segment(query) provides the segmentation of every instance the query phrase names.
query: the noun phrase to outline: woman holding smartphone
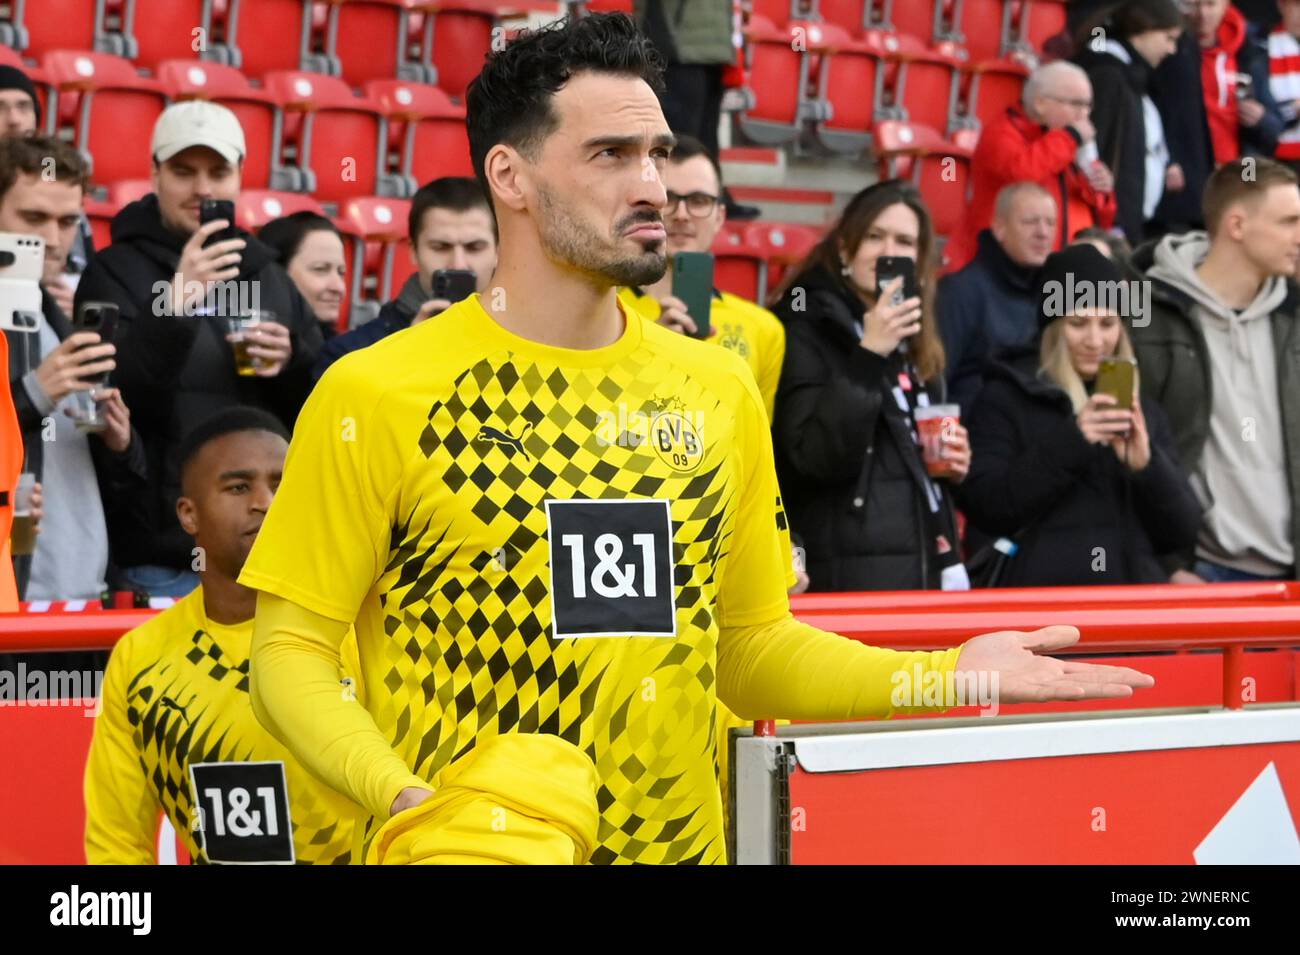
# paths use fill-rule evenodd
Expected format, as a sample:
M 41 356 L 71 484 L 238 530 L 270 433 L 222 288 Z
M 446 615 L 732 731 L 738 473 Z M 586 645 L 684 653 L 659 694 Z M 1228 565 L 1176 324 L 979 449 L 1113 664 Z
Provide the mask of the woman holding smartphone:
M 963 589 L 969 584 L 959 559 L 955 520 L 948 489 L 964 479 L 972 461 L 965 429 L 953 418 L 944 429 L 938 453 L 927 469 L 916 427 L 916 410 L 944 403 L 943 350 L 932 309 L 936 249 L 930 216 L 915 188 L 898 180 L 873 185 L 853 197 L 840 219 L 785 283 L 774 311 L 786 325 L 787 348 L 774 414 L 774 446 L 784 503 L 793 530 L 803 537 L 811 591 L 923 589 Z M 881 286 L 876 271 L 885 256 L 895 277 Z
M 1106 307 L 1074 307 L 1066 296 L 1092 288 L 1088 301 L 1103 301 L 1098 291 L 1124 279 L 1118 267 L 1091 244 L 1079 244 L 1049 256 L 1039 275 L 1039 341 L 1006 353 L 987 371 L 985 384 L 968 417 L 975 464 L 956 496 L 969 521 L 968 541 L 973 548 L 981 538 L 1009 537 L 1019 551 L 1006 563 L 998 583 L 1005 586 L 1112 584 L 1169 582 L 1170 576 L 1157 558 L 1193 544 L 1202 512 L 1178 460 L 1166 418 L 1157 403 L 1140 400 L 1132 347 L 1121 316 Z M 1116 376 L 1102 370 L 1105 359 L 1119 359 Z

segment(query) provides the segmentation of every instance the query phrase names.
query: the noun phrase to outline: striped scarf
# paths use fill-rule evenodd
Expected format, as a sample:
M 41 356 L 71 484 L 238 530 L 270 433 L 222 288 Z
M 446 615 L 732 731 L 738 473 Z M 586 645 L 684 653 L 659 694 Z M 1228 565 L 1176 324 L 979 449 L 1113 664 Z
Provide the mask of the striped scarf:
M 1280 137 L 1275 156 L 1281 160 L 1300 160 L 1300 125 L 1297 114 L 1296 104 L 1300 99 L 1300 40 L 1280 28 L 1269 34 L 1268 45 L 1270 78 L 1269 83 L 1271 93 L 1281 109 L 1287 125 Z

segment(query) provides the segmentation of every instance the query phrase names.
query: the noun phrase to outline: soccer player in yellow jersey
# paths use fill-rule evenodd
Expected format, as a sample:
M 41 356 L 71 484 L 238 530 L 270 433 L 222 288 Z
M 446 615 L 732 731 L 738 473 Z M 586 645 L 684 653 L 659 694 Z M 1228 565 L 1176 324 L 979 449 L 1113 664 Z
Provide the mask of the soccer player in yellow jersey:
M 90 863 L 149 864 L 156 862 L 155 834 L 160 813 L 165 813 L 196 862 L 345 864 L 350 860 L 357 806 L 315 780 L 258 724 L 249 702 L 249 654 L 256 594 L 236 581 L 280 481 L 288 437 L 278 419 L 256 409 L 234 406 L 197 425 L 182 447 L 182 493 L 177 506 L 181 526 L 196 539 L 201 587 L 118 641 L 109 661 L 85 777 L 86 822 L 85 849 Z M 341 702 L 361 712 L 353 678 L 336 676 L 334 689 Z M 356 673 L 354 641 L 349 640 L 351 673 Z
M 240 580 L 260 591 L 253 645 L 253 702 L 260 718 L 314 773 L 367 808 L 366 862 L 720 863 L 726 861 L 713 729 L 718 698 L 744 718 L 841 719 L 888 715 L 895 672 L 993 671 L 1003 702 L 1127 695 L 1152 680 L 1131 670 L 1062 662 L 1033 652 L 1075 643 L 1075 628 L 984 635 L 947 651 L 905 653 L 869 647 L 795 621 L 789 613 L 783 534 L 767 420 L 753 377 L 735 354 L 627 316 L 615 289 L 654 283 L 665 269 L 664 170 L 674 141 L 654 92 L 661 82 L 658 56 L 626 16 L 595 15 L 524 33 L 490 57 L 466 97 L 471 155 L 494 204 L 500 235 L 499 264 L 488 289 L 419 325 L 342 359 L 323 377 L 298 419 L 282 486 Z M 355 620 L 366 712 L 341 705 L 335 688 L 340 643 Z
M 663 214 L 667 237 L 668 269 L 660 279 L 641 288 L 627 287 L 620 294 L 624 301 L 646 317 L 683 334 L 696 335 L 697 328 L 681 300 L 672 296 L 672 254 L 679 252 L 709 252 L 725 220 L 720 166 L 702 143 L 692 137 L 679 136 L 663 176 L 668 198 Z M 754 374 L 770 421 L 785 351 L 785 328 L 773 313 L 738 296 L 715 290 L 709 320 L 711 334 L 706 340 L 733 351 L 743 358 Z

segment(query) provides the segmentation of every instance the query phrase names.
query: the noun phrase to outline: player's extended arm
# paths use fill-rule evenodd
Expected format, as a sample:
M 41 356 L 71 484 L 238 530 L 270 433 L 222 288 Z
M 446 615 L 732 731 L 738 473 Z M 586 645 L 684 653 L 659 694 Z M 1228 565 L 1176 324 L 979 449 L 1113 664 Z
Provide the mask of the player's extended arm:
M 84 778 L 86 817 L 84 844 L 87 863 L 151 865 L 156 862 L 156 831 L 159 808 L 149 789 L 128 721 L 124 677 L 119 658 L 115 656 L 108 665 L 102 690 L 102 709 L 96 720 Z
M 296 603 L 263 591 L 259 595 L 251 653 L 250 696 L 256 718 L 317 778 L 366 808 L 379 819 L 386 819 L 397 795 L 407 787 L 431 788 L 428 782 L 413 774 L 378 729 L 370 714 L 344 693 L 339 681 L 340 648 L 349 626 L 309 610 Z

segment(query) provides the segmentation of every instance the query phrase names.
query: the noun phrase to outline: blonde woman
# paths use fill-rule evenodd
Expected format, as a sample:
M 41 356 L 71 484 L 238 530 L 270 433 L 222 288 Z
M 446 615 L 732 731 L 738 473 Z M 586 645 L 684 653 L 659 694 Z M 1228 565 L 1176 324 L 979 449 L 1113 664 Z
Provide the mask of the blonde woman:
M 1133 358 L 1133 351 L 1121 315 L 1104 304 L 1123 278 L 1118 268 L 1092 245 L 1077 245 L 1050 256 L 1039 275 L 1039 341 L 992 364 L 967 422 L 974 456 L 971 472 L 955 494 L 974 531 L 968 530 L 968 548 L 975 548 L 982 537 L 1010 536 L 1020 546 L 998 581 L 1006 586 L 1109 584 L 1166 582 L 1171 578 L 1158 558 L 1194 543 L 1201 509 L 1178 462 L 1165 416 L 1156 403 L 1138 400 L 1130 410 L 1120 407 L 1114 396 L 1093 390 L 1101 362 L 1106 357 Z

